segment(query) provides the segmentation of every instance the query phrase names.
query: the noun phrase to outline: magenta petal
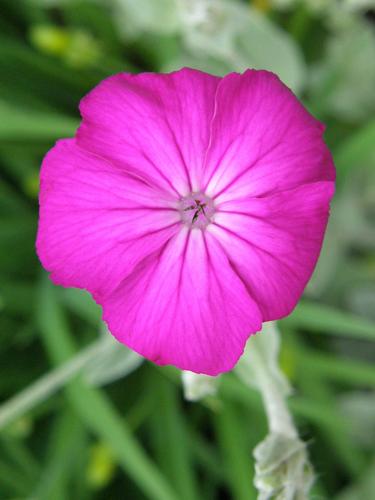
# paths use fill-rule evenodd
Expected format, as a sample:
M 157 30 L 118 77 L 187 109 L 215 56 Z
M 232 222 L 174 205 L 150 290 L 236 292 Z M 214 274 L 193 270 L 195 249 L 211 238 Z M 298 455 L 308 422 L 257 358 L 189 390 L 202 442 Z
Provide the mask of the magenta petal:
M 111 291 L 143 259 L 158 249 L 176 233 L 179 227 L 179 216 L 175 208 L 175 200 L 165 191 L 151 187 L 119 170 L 106 161 L 80 149 L 73 140 L 64 140 L 57 143 L 44 159 L 41 175 L 40 214 L 37 243 L 37 251 L 40 259 L 46 269 L 52 272 L 51 277 L 57 284 L 85 288 L 96 295 Z
M 199 71 L 186 68 L 169 74 L 159 74 L 145 73 L 136 75 L 121 73 L 103 81 L 81 101 L 80 108 L 83 120 L 77 135 L 78 143 L 89 150 L 115 161 L 126 170 L 144 177 L 178 195 L 185 195 L 199 188 L 202 167 L 209 140 L 210 123 L 214 112 L 214 99 L 216 88 L 220 79 Z
M 277 192 L 296 187 L 302 184 L 324 180 L 334 180 L 335 174 L 331 156 L 322 139 L 324 127 L 309 114 L 289 89 L 272 73 L 265 71 L 248 70 L 243 74 L 232 73 L 222 79 L 217 90 L 215 116 L 212 125 L 212 138 L 208 152 L 204 177 L 204 184 L 207 194 L 216 197 L 218 202 L 243 196 L 257 196 Z
M 262 313 L 264 321 L 279 319 L 292 311 L 300 297 L 312 273 L 319 255 L 329 213 L 329 204 L 334 192 L 334 182 L 318 182 L 263 198 L 252 198 L 222 203 L 211 231 L 222 245 L 226 252 L 231 263 L 245 283 L 250 294 L 256 301 Z
M 258 307 L 249 295 L 241 280 L 232 269 L 223 251 L 212 236 L 196 229 L 189 233 L 185 228 L 159 252 L 139 265 L 132 275 L 125 280 L 114 293 L 103 300 L 104 316 L 110 330 L 117 339 L 149 359 L 161 365 L 172 364 L 180 368 L 211 375 L 215 375 L 232 368 L 242 353 L 248 336 L 261 328 L 261 318 Z

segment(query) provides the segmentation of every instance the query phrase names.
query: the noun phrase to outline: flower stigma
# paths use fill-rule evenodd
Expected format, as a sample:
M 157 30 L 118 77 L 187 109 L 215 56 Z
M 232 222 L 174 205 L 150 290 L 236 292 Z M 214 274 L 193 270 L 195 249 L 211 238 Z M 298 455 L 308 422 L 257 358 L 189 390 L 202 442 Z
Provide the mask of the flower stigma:
M 179 205 L 179 209 L 181 217 L 181 221 L 192 229 L 195 228 L 204 229 L 212 220 L 215 210 L 214 204 L 211 198 L 200 192 L 195 192 L 181 199 Z

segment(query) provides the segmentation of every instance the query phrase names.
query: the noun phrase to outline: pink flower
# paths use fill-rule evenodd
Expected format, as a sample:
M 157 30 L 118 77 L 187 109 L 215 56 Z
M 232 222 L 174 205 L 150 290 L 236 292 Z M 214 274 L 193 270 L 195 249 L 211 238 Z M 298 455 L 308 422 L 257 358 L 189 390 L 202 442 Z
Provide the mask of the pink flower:
M 274 74 L 264 71 L 249 70 L 242 74 L 233 73 L 221 78 L 186 68 L 170 74 L 120 74 L 106 79 L 82 100 L 80 108 L 83 120 L 75 139 L 61 140 L 45 157 L 41 173 L 40 218 L 37 245 L 38 256 L 56 284 L 87 289 L 102 307 L 110 330 L 118 340 L 158 364 L 172 364 L 182 369 L 214 375 L 232 368 L 242 353 L 249 335 L 260 330 L 263 322 L 284 317 L 292 311 L 310 278 L 319 254 L 329 214 L 329 203 L 334 191 L 335 172 L 331 156 L 322 138 L 324 127 L 307 112 L 292 93 Z

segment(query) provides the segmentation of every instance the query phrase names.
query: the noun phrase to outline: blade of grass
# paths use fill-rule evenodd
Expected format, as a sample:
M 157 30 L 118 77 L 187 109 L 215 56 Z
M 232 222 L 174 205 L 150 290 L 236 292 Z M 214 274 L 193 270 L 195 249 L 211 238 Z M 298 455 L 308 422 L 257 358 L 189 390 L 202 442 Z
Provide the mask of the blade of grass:
M 98 341 L 87 348 L 65 363 L 48 373 L 4 403 L 0 408 L 0 429 L 4 427 L 40 403 L 44 401 L 62 387 L 84 367 L 89 359 L 96 355 L 101 349 L 101 342 Z
M 287 333 L 288 342 L 290 342 L 293 349 L 297 353 L 296 379 L 304 394 L 311 400 L 318 401 L 323 406 L 329 406 L 336 424 L 333 425 L 322 422 L 317 429 L 327 443 L 350 475 L 355 478 L 359 475 L 365 463 L 365 457 L 361 451 L 353 441 L 349 430 L 350 422 L 344 420 L 335 404 L 335 396 L 331 387 L 325 382 L 320 372 L 311 370 L 308 365 L 304 362 L 307 349 L 296 333 L 291 328 Z M 337 425 L 337 422 L 341 422 L 342 426 Z
M 301 363 L 309 369 L 323 377 L 329 378 L 333 380 L 341 381 L 351 385 L 358 385 L 368 387 L 375 387 L 375 367 L 365 362 L 338 358 L 331 355 L 319 353 L 311 350 L 306 350 L 301 357 Z
M 190 440 L 179 402 L 180 397 L 177 388 L 169 381 L 164 377 L 160 376 L 156 370 L 153 370 L 152 377 L 150 384 L 153 388 L 154 403 L 153 422 L 153 438 L 160 460 L 157 461 L 164 465 L 164 472 L 169 477 L 177 492 L 180 500 L 194 500 L 199 497 L 196 481 L 193 471 L 193 464 L 191 454 Z
M 340 427 L 321 423 L 317 430 L 322 435 L 324 440 L 340 461 L 350 475 L 354 478 L 358 477 L 365 463 L 365 457 L 353 442 L 349 435 L 349 421 L 346 425 L 347 429 L 343 432 Z M 312 376 L 304 366 L 305 375 L 300 382 L 302 390 L 308 395 L 309 399 L 314 399 L 318 400 L 324 405 L 331 405 L 333 414 L 337 423 L 342 418 L 338 411 L 334 407 L 334 397 L 331 390 L 327 386 L 320 378 Z
M 75 457 L 83 437 L 86 433 L 82 425 L 74 414 L 70 410 L 66 410 L 62 415 L 57 417 L 54 429 L 49 440 L 49 448 L 45 465 L 42 470 L 39 480 L 30 496 L 30 499 L 47 500 L 51 499 L 58 500 L 69 499 L 68 488 L 68 479 L 73 469 L 74 460 L 71 458 Z
M 174 500 L 178 498 L 162 474 L 150 460 L 132 434 L 126 423 L 118 414 L 109 400 L 102 391 L 88 387 L 81 379 L 75 379 L 66 387 L 66 395 L 72 407 L 89 429 L 110 446 L 124 471 L 135 481 L 138 486 L 150 499 L 159 500 Z M 63 312 L 57 300 L 54 288 L 46 278 L 41 281 L 38 316 L 43 341 L 48 354 L 54 364 L 60 364 L 75 354 L 75 347 Z
M 282 320 L 281 323 L 294 328 L 305 328 L 310 331 L 325 334 L 342 336 L 359 339 L 375 341 L 375 323 L 355 315 L 338 310 L 323 304 L 306 301 L 302 301 L 296 308 L 290 316 Z
M 257 498 L 257 493 L 252 482 L 254 467 L 254 461 L 252 457 L 252 450 L 257 442 L 253 442 L 251 446 L 244 437 L 243 428 L 243 422 L 239 418 L 232 403 L 227 400 L 218 413 L 214 417 L 215 425 L 225 467 L 227 479 L 233 497 L 237 500 L 249 500 Z
M 192 428 L 190 431 L 191 439 L 191 445 L 195 460 L 204 470 L 204 471 L 210 475 L 210 482 L 215 485 L 221 482 L 224 475 L 224 469 L 223 465 L 218 458 L 214 444 L 208 443 L 206 439 L 205 439 Z

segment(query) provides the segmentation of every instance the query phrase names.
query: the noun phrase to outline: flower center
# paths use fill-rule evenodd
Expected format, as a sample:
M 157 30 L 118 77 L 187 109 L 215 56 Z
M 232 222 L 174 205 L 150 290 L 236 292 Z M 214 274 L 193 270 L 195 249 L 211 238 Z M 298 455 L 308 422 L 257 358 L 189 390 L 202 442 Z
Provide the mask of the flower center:
M 193 228 L 198 228 L 203 229 L 210 223 L 215 212 L 213 201 L 204 194 L 200 192 L 195 192 L 181 199 L 179 205 L 179 209 L 182 222 Z

